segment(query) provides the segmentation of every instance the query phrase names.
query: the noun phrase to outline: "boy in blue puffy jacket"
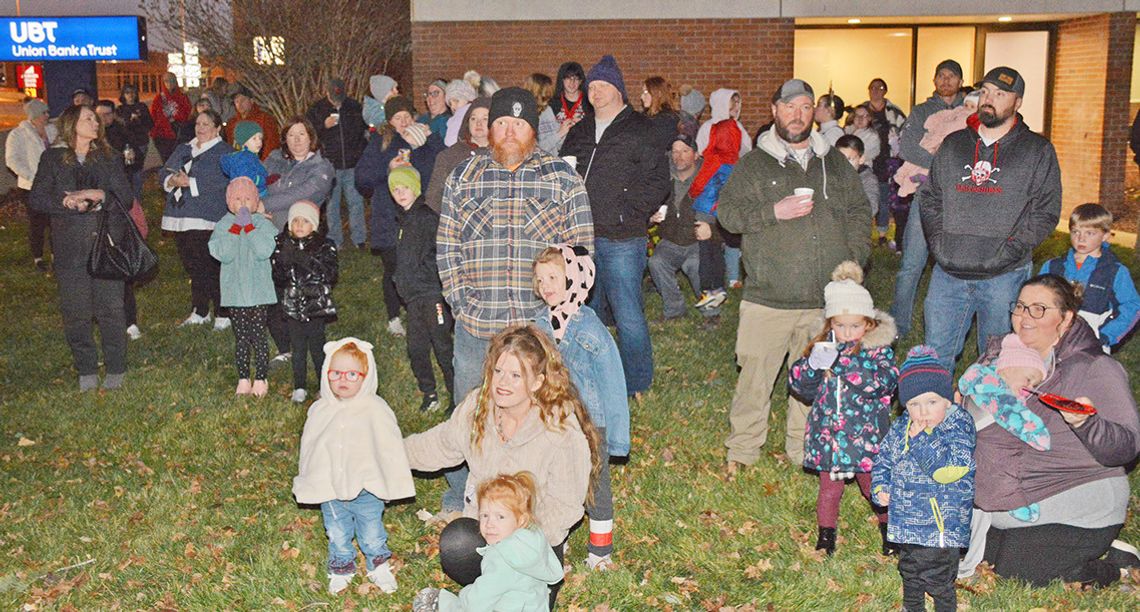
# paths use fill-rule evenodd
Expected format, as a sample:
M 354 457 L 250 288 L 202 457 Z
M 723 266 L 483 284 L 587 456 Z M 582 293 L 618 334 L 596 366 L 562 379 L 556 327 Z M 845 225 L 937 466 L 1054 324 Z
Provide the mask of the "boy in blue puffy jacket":
M 903 581 L 903 606 L 905 610 L 925 610 L 925 593 L 933 597 L 937 611 L 956 610 L 955 582 L 960 549 L 968 546 L 974 491 L 975 463 L 973 457 L 975 438 L 973 420 L 965 410 L 953 403 L 953 379 L 951 373 L 939 363 L 937 354 L 928 346 L 917 346 L 910 351 L 900 369 L 898 380 L 899 400 L 908 411 L 895 420 L 882 444 L 872 472 L 872 490 L 879 504 L 889 508 L 888 540 L 900 545 L 898 570 Z

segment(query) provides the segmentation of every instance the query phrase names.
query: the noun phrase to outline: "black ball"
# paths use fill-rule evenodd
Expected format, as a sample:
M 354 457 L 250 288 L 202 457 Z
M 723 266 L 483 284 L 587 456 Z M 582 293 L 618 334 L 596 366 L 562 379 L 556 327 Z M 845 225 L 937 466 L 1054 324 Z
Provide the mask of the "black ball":
M 441 566 L 445 574 L 461 586 L 472 584 L 480 575 L 482 556 L 474 549 L 487 545 L 479 531 L 478 521 L 472 518 L 462 517 L 451 522 L 442 531 L 440 537 L 440 558 Z

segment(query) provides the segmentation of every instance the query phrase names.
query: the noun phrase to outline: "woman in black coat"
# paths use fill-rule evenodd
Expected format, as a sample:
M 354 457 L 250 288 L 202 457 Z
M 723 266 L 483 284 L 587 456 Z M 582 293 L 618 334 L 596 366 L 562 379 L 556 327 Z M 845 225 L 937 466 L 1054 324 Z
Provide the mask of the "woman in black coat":
M 72 106 L 63 112 L 58 121 L 60 146 L 51 147 L 42 155 L 29 197 L 29 207 L 51 216 L 53 260 L 66 339 L 72 352 L 79 379 L 80 391 L 93 390 L 98 384 L 99 355 L 93 336 L 93 321 L 99 325 L 106 374 L 102 383 L 105 389 L 117 389 L 122 385 L 126 370 L 126 328 L 123 299 L 124 291 L 123 281 L 96 279 L 87 270 L 88 258 L 98 232 L 101 210 L 105 210 L 109 230 L 113 237 L 125 237 L 130 221 L 128 211 L 133 195 L 119 155 L 107 146 L 102 125 L 90 106 Z

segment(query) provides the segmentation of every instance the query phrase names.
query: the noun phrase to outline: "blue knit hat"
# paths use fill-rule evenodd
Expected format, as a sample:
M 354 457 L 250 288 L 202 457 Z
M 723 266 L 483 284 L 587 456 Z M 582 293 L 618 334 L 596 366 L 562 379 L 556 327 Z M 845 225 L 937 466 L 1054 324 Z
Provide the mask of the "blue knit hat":
M 914 347 L 908 352 L 907 357 L 899 369 L 898 386 L 899 401 L 904 407 L 911 399 L 928 392 L 933 392 L 948 400 L 953 401 L 953 379 L 951 374 L 938 360 L 938 355 L 932 347 L 925 345 L 919 345 Z
M 621 94 L 623 102 L 628 103 L 628 98 L 621 69 L 618 66 L 615 59 L 612 55 L 607 54 L 602 57 L 597 64 L 590 68 L 586 76 L 586 81 L 587 87 L 590 82 L 600 80 L 608 83 L 615 87 Z

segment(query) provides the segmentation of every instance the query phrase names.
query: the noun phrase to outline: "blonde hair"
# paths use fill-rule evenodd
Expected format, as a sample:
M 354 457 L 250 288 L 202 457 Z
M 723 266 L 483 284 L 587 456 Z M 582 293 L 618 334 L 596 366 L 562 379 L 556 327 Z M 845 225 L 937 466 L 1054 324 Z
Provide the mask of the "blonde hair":
M 532 324 L 510 326 L 492 338 L 483 369 L 483 385 L 478 391 L 476 408 L 473 413 L 471 433 L 472 447 L 479 451 L 486 432 L 487 414 L 495 410 L 491 382 L 496 364 L 503 354 L 509 353 L 519 360 L 528 387 L 537 375 L 543 375 L 543 383 L 531 396 L 541 420 L 548 431 L 565 431 L 570 416 L 574 416 L 579 429 L 588 442 L 591 462 L 591 486 L 595 482 L 601 468 L 599 447 L 602 441 L 579 397 L 557 348 L 545 334 Z
M 536 271 L 539 264 L 557 264 L 561 270 L 565 273 L 566 263 L 564 258 L 560 249 L 556 247 L 546 247 L 536 258 L 532 266 L 532 271 Z M 534 275 L 532 281 L 532 287 L 536 295 L 541 296 L 538 277 Z
M 1102 206 L 1095 203 L 1088 203 L 1075 207 L 1071 214 L 1069 221 L 1069 227 L 1070 231 L 1079 227 L 1094 228 L 1106 232 L 1110 232 L 1112 227 L 1113 219 L 1112 213 Z
M 816 343 L 827 340 L 828 336 L 832 329 L 832 321 L 834 317 L 826 318 L 822 331 L 810 340 L 803 354 L 803 358 L 809 356 Z M 877 328 L 880 324 L 878 320 L 871 317 L 863 316 L 866 327 L 865 333 L 869 332 Z M 857 353 L 862 350 L 862 340 L 860 339 L 853 344 L 850 348 L 850 353 Z
M 524 80 L 523 88 L 529 92 L 535 97 L 537 105 L 537 112 L 540 114 L 545 110 L 554 92 L 554 83 L 550 77 L 541 73 L 533 73 Z
M 366 376 L 368 373 L 368 361 L 367 354 L 354 342 L 348 342 L 336 350 L 333 354 L 328 357 L 330 361 L 338 355 L 343 354 L 355 360 L 361 368 L 361 370 Z
M 492 501 L 502 505 L 512 512 L 517 522 L 523 527 L 530 527 L 535 524 L 535 509 L 536 486 L 534 475 L 527 471 L 522 471 L 512 475 L 501 474 L 494 478 L 483 482 L 477 487 L 476 494 L 477 503 L 480 507 L 487 501 Z

